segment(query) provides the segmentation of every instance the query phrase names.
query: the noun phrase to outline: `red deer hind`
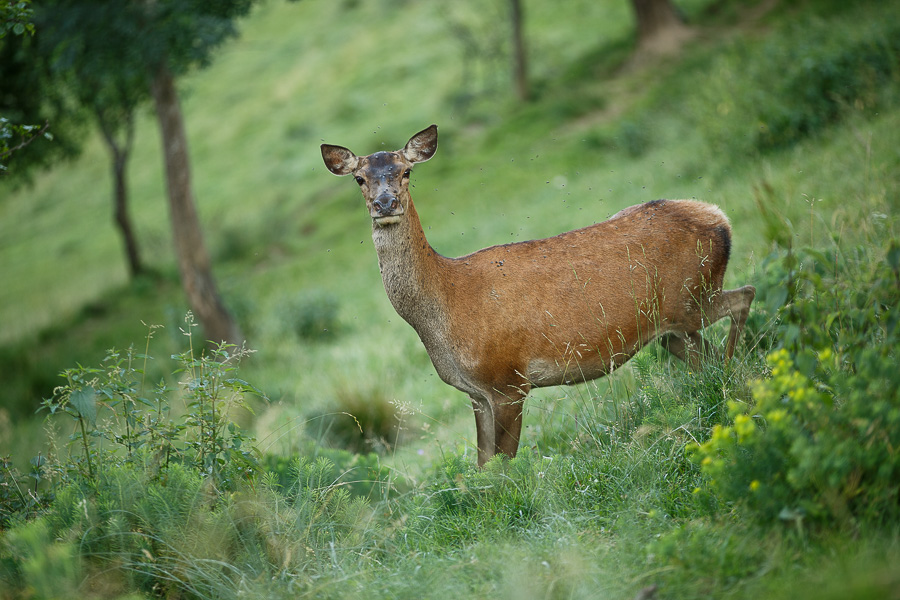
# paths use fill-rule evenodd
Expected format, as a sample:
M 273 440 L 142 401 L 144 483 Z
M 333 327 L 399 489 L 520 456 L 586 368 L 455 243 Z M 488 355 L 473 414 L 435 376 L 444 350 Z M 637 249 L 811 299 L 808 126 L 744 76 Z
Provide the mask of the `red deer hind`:
M 724 317 L 732 319 L 725 350 L 726 361 L 732 357 L 756 291 L 751 285 L 730 291 L 721 289 L 732 243 L 729 221 L 717 206 L 686 200 L 658 200 L 626 208 L 607 221 L 545 239 L 493 246 L 459 258 L 447 258 L 434 251 L 426 239 L 408 188 L 412 165 L 429 160 L 437 150 L 437 127 L 433 125 L 413 136 L 402 150 L 359 157 L 343 146 L 321 145 L 325 166 L 336 175 L 352 174 L 361 188 L 372 223 L 372 234 L 385 290 L 397 313 L 416 330 L 442 380 L 469 395 L 475 412 L 479 467 L 498 452 L 514 457 L 519 444 L 524 399 L 532 388 L 581 382 L 605 376 L 657 337 L 668 351 L 697 368 L 702 354 L 714 352 L 701 337 L 700 329 Z

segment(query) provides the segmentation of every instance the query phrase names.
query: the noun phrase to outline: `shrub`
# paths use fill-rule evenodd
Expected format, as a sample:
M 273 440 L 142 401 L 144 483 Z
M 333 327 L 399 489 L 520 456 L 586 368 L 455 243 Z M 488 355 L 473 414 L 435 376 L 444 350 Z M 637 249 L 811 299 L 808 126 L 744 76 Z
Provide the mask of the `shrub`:
M 765 91 L 766 101 L 759 104 L 759 127 L 754 144 L 762 150 L 791 144 L 838 120 L 847 108 L 871 108 L 879 104 L 879 88 L 899 75 L 897 57 L 900 52 L 900 24 L 884 22 L 872 24 L 837 36 L 831 23 L 813 22 L 793 27 L 788 38 L 796 41 L 785 46 L 771 45 L 765 49 L 768 64 L 780 65 L 778 81 Z
M 400 445 L 403 440 L 403 430 L 407 423 L 404 419 L 409 411 L 405 406 L 390 399 L 381 387 L 366 385 L 358 387 L 347 384 L 337 388 L 332 404 L 333 410 L 316 416 L 309 421 L 308 430 L 311 435 L 335 447 L 342 448 L 357 453 L 365 453 L 375 451 L 383 454 Z
M 339 300 L 334 294 L 320 290 L 311 290 L 301 295 L 284 300 L 280 308 L 282 322 L 286 330 L 291 331 L 300 338 L 309 341 L 326 339 L 336 333 L 338 326 Z
M 789 292 L 776 296 L 786 302 L 779 310 L 778 331 L 782 346 L 767 357 L 771 376 L 752 383 L 753 403 L 729 405 L 734 424 L 715 426 L 710 440 L 692 449 L 714 487 L 726 499 L 744 504 L 763 518 L 779 517 L 800 524 L 805 517 L 819 521 L 879 521 L 895 518 L 900 510 L 900 373 L 896 368 L 900 343 L 900 242 L 893 240 L 882 259 L 859 248 L 851 261 L 838 252 L 828 258 L 814 251 L 783 255 L 779 268 L 769 271 L 788 276 L 790 281 L 781 283 Z
M 77 367 L 63 372 L 66 380 L 45 403 L 45 409 L 76 424 L 68 458 L 35 459 L 30 476 L 37 483 L 51 478 L 53 495 L 26 486 L 26 477 L 14 470 L 6 459 L 0 461 L 0 598 L 10 593 L 50 598 L 77 595 L 120 595 L 126 590 L 167 597 L 271 597 L 265 588 L 277 580 L 294 592 L 315 594 L 316 580 L 354 565 L 382 541 L 371 521 L 372 508 L 366 496 L 387 497 L 406 482 L 381 464 L 376 455 L 355 456 L 345 451 L 318 450 L 313 458 L 267 459 L 271 471 L 263 472 L 253 441 L 232 420 L 232 409 L 245 407 L 243 396 L 256 390 L 235 376 L 235 368 L 248 351 L 221 346 L 196 356 L 192 348 L 174 357 L 178 387 L 146 386 L 143 374 L 150 355 L 134 350 L 110 351 L 100 368 Z M 185 415 L 173 416 L 169 409 L 170 397 L 178 393 L 184 401 Z M 191 318 L 184 333 L 190 340 Z
M 645 154 L 649 148 L 651 144 L 650 136 L 647 128 L 644 124 L 629 120 L 625 120 L 620 124 L 619 135 L 620 145 L 630 157 L 637 158 Z

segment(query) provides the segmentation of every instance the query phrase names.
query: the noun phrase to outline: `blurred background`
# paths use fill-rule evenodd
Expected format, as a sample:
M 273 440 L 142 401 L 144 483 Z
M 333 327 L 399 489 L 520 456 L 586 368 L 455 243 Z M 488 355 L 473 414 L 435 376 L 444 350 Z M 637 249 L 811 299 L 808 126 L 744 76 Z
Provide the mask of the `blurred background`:
M 898 432 L 896 356 L 900 289 L 900 3 L 881 0 L 309 0 L 34 1 L 0 2 L 0 520 L 0 583 L 0 598 L 68 597 L 73 581 L 90 597 L 130 597 L 326 597 L 408 597 L 653 597 L 658 583 L 665 597 L 807 597 L 835 588 L 835 597 L 896 597 Z M 726 288 L 755 284 L 758 293 L 736 361 L 696 374 L 650 346 L 609 378 L 585 385 L 537 390 L 529 396 L 519 459 L 476 473 L 470 400 L 439 380 L 415 332 L 395 314 L 383 290 L 363 199 L 352 180 L 333 177 L 322 164 L 320 143 L 347 146 L 359 155 L 402 148 L 410 136 L 433 123 L 439 126 L 439 152 L 412 174 L 411 190 L 429 241 L 442 255 L 460 256 L 490 245 L 540 238 L 605 220 L 626 206 L 660 198 L 695 198 L 721 206 L 734 226 Z M 152 487 L 159 506 L 100 501 L 106 493 L 140 499 Z M 763 416 L 796 426 L 791 431 L 766 427 Z M 215 355 L 206 340 L 236 343 Z M 708 336 L 721 343 L 726 329 L 713 327 Z M 57 514 L 46 530 L 36 514 Z

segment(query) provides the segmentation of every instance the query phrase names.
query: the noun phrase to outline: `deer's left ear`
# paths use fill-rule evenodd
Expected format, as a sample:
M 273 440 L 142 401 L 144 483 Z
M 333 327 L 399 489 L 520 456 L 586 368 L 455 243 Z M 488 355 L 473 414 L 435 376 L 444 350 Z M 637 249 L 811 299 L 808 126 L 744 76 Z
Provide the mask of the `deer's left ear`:
M 434 155 L 437 149 L 437 125 L 434 124 L 429 127 L 412 136 L 402 151 L 403 154 L 410 162 L 415 163 L 427 161 Z
M 335 175 L 346 175 L 352 172 L 358 165 L 359 159 L 354 153 L 345 147 L 322 144 L 321 149 L 323 159 L 327 168 Z

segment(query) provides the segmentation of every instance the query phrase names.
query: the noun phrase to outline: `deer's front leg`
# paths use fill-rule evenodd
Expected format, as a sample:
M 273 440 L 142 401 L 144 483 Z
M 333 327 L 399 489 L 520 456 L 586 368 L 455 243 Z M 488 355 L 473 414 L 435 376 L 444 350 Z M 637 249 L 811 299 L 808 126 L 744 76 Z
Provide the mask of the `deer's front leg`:
M 470 396 L 475 416 L 478 454 L 477 464 L 480 469 L 496 452 L 495 417 L 492 405 L 488 399 L 474 396 Z
M 502 453 L 511 458 L 515 457 L 518 449 L 521 433 L 524 402 L 524 393 L 518 393 L 513 397 L 498 393 L 493 398 L 495 441 L 496 452 Z

